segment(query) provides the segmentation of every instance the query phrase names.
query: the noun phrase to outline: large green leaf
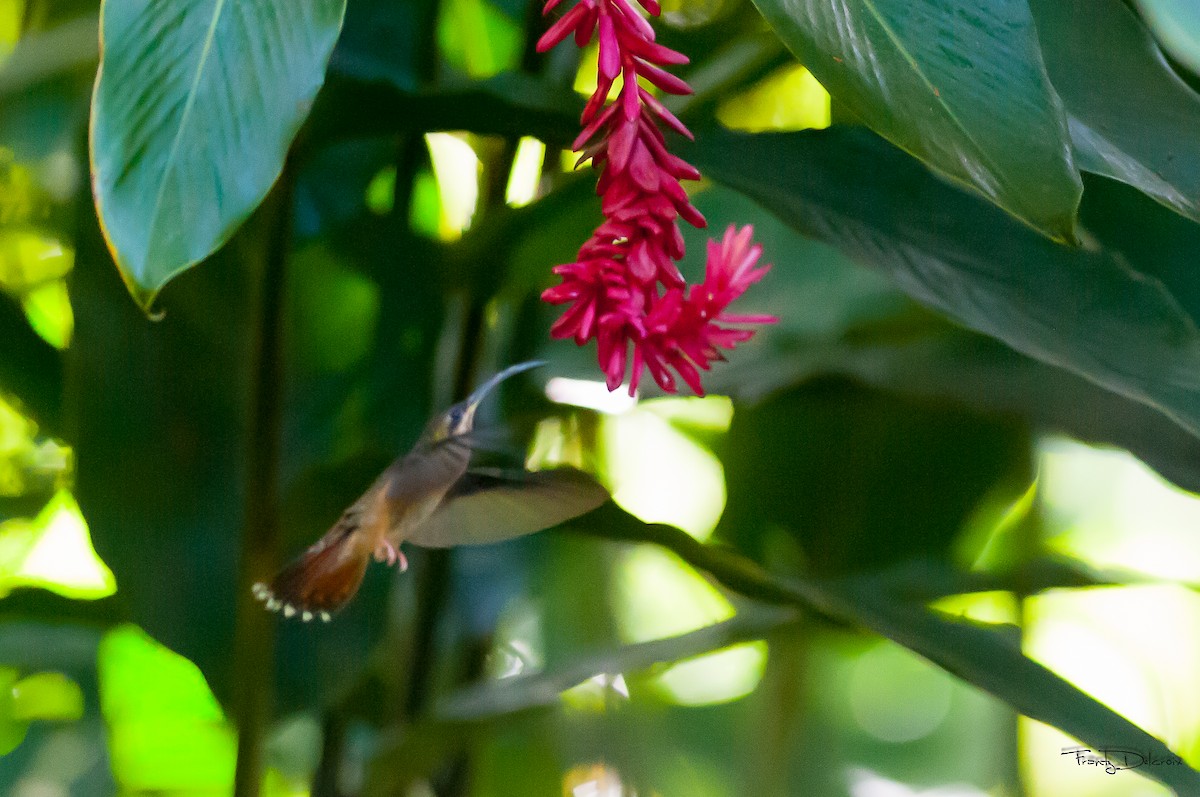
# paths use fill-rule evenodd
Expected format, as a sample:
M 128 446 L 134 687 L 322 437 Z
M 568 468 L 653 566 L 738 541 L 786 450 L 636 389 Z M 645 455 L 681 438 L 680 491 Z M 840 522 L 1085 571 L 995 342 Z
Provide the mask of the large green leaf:
M 986 414 L 1021 417 L 1036 431 L 1066 434 L 1087 442 L 1124 447 L 1178 486 L 1200 492 L 1200 439 L 1180 432 L 1179 425 L 1153 408 L 1107 390 L 1076 375 L 1025 356 L 995 340 L 949 324 L 909 300 L 886 275 L 854 263 L 830 245 L 803 236 L 754 201 L 716 183 L 692 197 L 709 222 L 710 230 L 683 230 L 690 257 L 683 269 L 698 268 L 705 238 L 732 223 L 753 223 L 757 240 L 775 266 L 760 286 L 738 301 L 737 312 L 776 314 L 781 321 L 764 329 L 705 378 L 711 391 L 753 404 L 774 393 L 829 376 L 847 377 L 879 389 L 936 404 L 964 406 Z M 1161 280 L 1194 318 L 1200 310 L 1200 279 L 1193 265 L 1200 250 L 1200 227 L 1123 184 L 1088 176 L 1080 221 L 1107 247 L 1122 254 L 1139 269 Z M 555 224 L 548 222 L 528 234 L 554 241 Z M 562 348 L 548 344 L 544 355 L 562 360 Z M 540 250 L 524 260 L 559 262 Z
M 1070 130 L 1078 167 L 1131 184 L 1180 213 L 1200 222 L 1200 152 L 1195 133 L 1200 127 L 1200 96 L 1176 75 L 1136 16 L 1119 0 L 1032 0 L 1047 70 L 1070 115 Z
M 830 3 L 825 0 L 755 0 L 760 10 L 795 54 L 837 99 L 882 135 L 948 176 L 971 186 L 1008 211 L 1055 238 L 1072 241 L 1081 184 L 1072 161 L 1065 115 L 1043 68 L 1032 17 L 1024 0 L 865 0 L 853 3 Z
M 1109 253 L 1062 247 L 1038 236 L 981 201 L 942 182 L 864 130 L 834 130 L 748 137 L 708 132 L 686 153 L 711 177 L 747 193 L 803 233 L 834 245 L 854 259 L 889 273 L 906 292 L 923 303 L 1034 358 L 1069 369 L 1109 389 L 1159 409 L 1195 434 L 1200 434 L 1200 335 L 1193 320 L 1159 281 L 1130 268 L 1123 259 Z
M 728 549 L 705 545 L 683 532 L 667 526 L 638 524 L 609 505 L 576 522 L 578 529 L 613 539 L 653 542 L 668 548 L 694 567 L 705 570 L 730 589 L 766 602 L 807 607 L 834 618 L 867 628 L 910 649 L 953 674 L 999 698 L 1025 716 L 1045 722 L 1094 747 L 1143 750 L 1157 760 L 1178 758 L 1164 743 L 1042 665 L 1025 656 L 1009 627 L 993 627 L 953 620 L 919 605 L 898 600 L 891 591 L 868 580 L 785 579 L 773 576 L 748 559 Z M 1179 765 L 1146 767 L 1141 772 L 1173 789 L 1178 795 L 1194 795 L 1200 790 L 1200 773 L 1180 761 Z
M 91 152 L 95 198 L 111 251 L 130 290 L 145 308 L 158 292 L 171 278 L 220 247 L 261 201 L 281 170 L 286 152 L 324 78 L 325 66 L 340 29 L 345 0 L 175 0 L 171 2 L 105 2 L 102 12 L 102 61 L 93 98 Z

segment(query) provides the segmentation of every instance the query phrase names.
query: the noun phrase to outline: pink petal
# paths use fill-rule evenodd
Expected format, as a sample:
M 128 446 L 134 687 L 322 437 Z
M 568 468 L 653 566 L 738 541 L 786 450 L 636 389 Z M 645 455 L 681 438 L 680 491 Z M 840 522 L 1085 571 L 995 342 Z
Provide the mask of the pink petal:
M 587 15 L 584 21 L 576 27 L 574 39 L 576 44 L 579 48 L 585 47 L 590 41 L 596 26 L 598 18 L 598 11 L 593 7 L 588 9 Z
M 644 88 L 640 88 L 641 98 L 648 108 L 660 119 L 679 134 L 684 136 L 690 140 L 695 138 L 689 129 L 650 92 Z
M 608 79 L 601 75 L 598 75 L 598 84 L 581 114 L 581 124 L 588 124 L 600 110 L 604 105 L 607 100 L 608 94 L 613 84 L 613 80 Z
M 701 176 L 700 172 L 693 166 L 675 155 L 667 153 L 663 167 L 667 172 L 678 179 L 699 180 Z
M 677 356 L 672 358 L 671 364 L 697 396 L 704 396 L 705 394 L 700 378 L 699 374 L 695 367 L 681 356 Z
M 614 346 L 606 364 L 601 368 L 607 375 L 606 384 L 610 392 L 616 390 L 624 379 L 627 353 L 627 344 L 622 340 L 619 345 Z
M 643 60 L 639 60 L 637 70 L 640 75 L 665 92 L 678 95 L 687 95 L 692 93 L 691 87 L 682 79 L 658 67 Z
M 639 101 L 638 73 L 630 60 L 623 70 L 623 84 L 620 99 L 625 119 L 631 123 L 639 117 L 641 108 Z
M 614 28 L 611 16 L 606 13 L 601 13 L 599 19 L 599 54 L 598 63 L 600 75 L 612 81 L 620 73 L 620 59 L 621 51 Z
M 631 369 L 631 378 L 629 390 L 629 394 L 631 397 L 636 395 L 644 364 L 641 351 L 636 343 L 633 348 L 633 359 Z
M 633 54 L 653 63 L 664 65 L 681 65 L 689 63 L 689 57 L 655 42 L 639 37 L 628 42 L 627 49 Z
M 613 170 L 617 172 L 624 171 L 637 142 L 636 129 L 634 125 L 626 123 L 616 127 L 608 142 L 608 150 L 609 162 Z
M 573 8 L 558 20 L 540 37 L 536 46 L 537 51 L 544 53 L 565 39 L 576 25 L 587 15 L 588 10 L 584 3 L 580 3 Z
M 650 254 L 647 242 L 643 239 L 632 248 L 626 260 L 632 276 L 640 282 L 645 283 L 653 279 L 657 271 L 656 265 Z
M 607 0 L 615 10 L 619 11 L 620 15 L 617 21 L 626 23 L 626 27 L 630 29 L 642 38 L 648 40 L 654 40 L 655 34 L 653 27 L 625 0 Z
M 629 176 L 636 184 L 647 192 L 657 191 L 660 183 L 660 170 L 641 139 L 635 141 L 629 160 L 628 169 Z
M 668 250 L 674 260 L 682 260 L 686 252 L 683 237 L 677 225 L 672 225 L 672 235 Z
M 577 151 L 582 149 L 604 125 L 608 123 L 614 116 L 618 106 L 614 104 L 607 107 L 586 126 L 572 144 L 571 149 Z

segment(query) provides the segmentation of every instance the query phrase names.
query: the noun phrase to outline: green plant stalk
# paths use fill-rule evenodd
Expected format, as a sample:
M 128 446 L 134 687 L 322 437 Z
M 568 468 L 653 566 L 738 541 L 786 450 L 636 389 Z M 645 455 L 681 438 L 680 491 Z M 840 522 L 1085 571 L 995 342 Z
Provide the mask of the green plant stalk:
M 266 248 L 262 255 L 262 277 L 259 287 L 261 308 L 254 355 L 256 381 L 252 400 L 246 474 L 244 522 L 239 579 L 237 627 L 234 645 L 234 709 L 238 734 L 238 750 L 234 797 L 258 797 L 263 775 L 263 739 L 269 718 L 273 679 L 271 671 L 275 641 L 275 618 L 252 597 L 251 585 L 275 571 L 281 559 L 280 497 L 278 484 L 284 388 L 283 322 L 286 286 L 286 265 L 290 249 L 293 177 L 287 164 L 282 176 L 258 215 L 261 225 L 251 225 L 247 232 L 265 228 Z

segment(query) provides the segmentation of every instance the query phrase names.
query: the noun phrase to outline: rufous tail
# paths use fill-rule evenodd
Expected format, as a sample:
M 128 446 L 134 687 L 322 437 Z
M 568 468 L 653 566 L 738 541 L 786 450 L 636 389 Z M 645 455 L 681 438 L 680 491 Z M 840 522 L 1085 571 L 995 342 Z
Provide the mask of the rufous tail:
M 323 539 L 311 547 L 277 574 L 270 583 L 256 583 L 253 588 L 254 597 L 264 602 L 268 610 L 279 611 L 287 618 L 297 616 L 305 622 L 318 618 L 326 622 L 357 593 L 370 559 L 370 552 L 356 545 L 352 535 L 346 534 L 330 540 Z

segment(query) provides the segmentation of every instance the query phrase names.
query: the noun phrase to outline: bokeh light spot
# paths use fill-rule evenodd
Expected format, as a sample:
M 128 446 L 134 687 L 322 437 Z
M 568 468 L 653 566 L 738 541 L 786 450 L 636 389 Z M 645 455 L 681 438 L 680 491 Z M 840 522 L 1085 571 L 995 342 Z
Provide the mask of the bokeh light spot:
M 932 734 L 949 714 L 952 686 L 950 676 L 906 649 L 889 642 L 881 642 L 863 654 L 855 664 L 851 674 L 849 698 L 854 719 L 864 731 L 881 740 L 894 743 L 910 742 Z

